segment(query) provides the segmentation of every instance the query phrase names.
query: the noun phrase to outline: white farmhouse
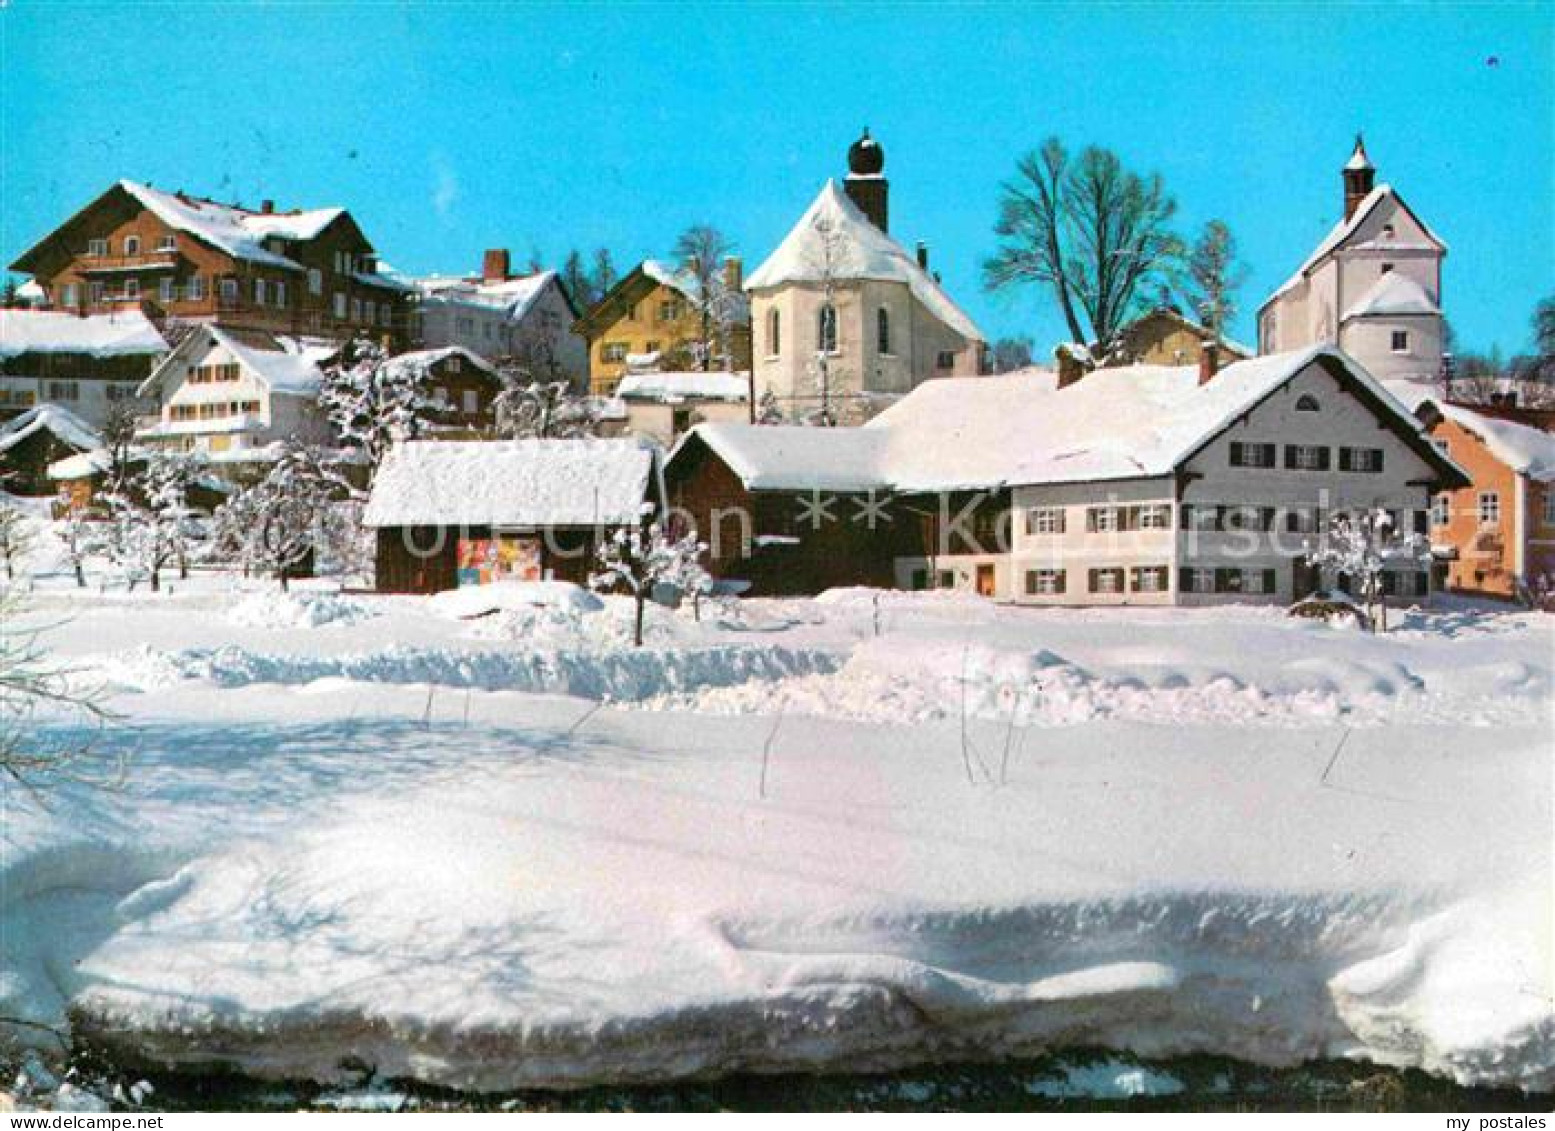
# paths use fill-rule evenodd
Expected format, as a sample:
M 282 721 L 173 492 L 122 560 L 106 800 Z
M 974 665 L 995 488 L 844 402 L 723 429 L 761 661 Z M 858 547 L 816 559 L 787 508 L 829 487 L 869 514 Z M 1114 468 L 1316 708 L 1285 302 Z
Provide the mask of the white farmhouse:
M 1444 322 L 1441 306 L 1441 269 L 1447 246 L 1409 207 L 1390 184 L 1375 185 L 1375 170 L 1358 136 L 1353 154 L 1342 171 L 1345 214 L 1295 273 L 1265 301 L 1258 314 L 1259 352 L 1274 353 L 1320 344 L 1337 345 L 1376 377 L 1387 380 L 1435 381 L 1443 368 Z
M 139 394 L 158 399 L 159 415 L 144 422 L 136 436 L 145 443 L 201 453 L 215 464 L 240 464 L 266 460 L 275 450 L 273 446 L 290 437 L 311 445 L 330 442 L 332 430 L 317 400 L 324 376 L 320 368 L 338 349 L 338 343 L 313 343 L 258 331 L 242 331 L 203 324 L 193 329 L 148 377 Z
M 770 392 L 789 417 L 806 417 L 825 407 L 838 422 L 857 424 L 928 378 L 979 374 L 986 337 L 929 273 L 926 246 L 909 255 L 888 233 L 888 185 L 883 173 L 884 150 L 866 133 L 849 151 L 850 174 L 842 188 L 830 180 L 776 250 L 745 282 L 752 301 L 753 359 L 758 400 Z

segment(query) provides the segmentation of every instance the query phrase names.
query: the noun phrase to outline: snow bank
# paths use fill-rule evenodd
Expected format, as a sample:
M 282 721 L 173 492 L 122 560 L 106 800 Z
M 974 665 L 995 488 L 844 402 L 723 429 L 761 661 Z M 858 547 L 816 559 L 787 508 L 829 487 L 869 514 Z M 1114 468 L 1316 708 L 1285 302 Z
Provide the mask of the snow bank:
M 361 602 L 327 594 L 300 594 L 285 592 L 254 593 L 244 598 L 227 613 L 227 620 L 236 626 L 264 629 L 314 628 L 329 625 L 350 625 L 375 616 L 376 612 Z
M 428 606 L 440 615 L 462 619 L 481 617 L 500 611 L 526 610 L 533 608 L 555 608 L 581 613 L 597 612 L 604 607 L 604 602 L 597 596 L 572 583 L 555 581 L 543 582 L 504 581 L 480 586 L 469 586 L 437 594 L 428 599 Z

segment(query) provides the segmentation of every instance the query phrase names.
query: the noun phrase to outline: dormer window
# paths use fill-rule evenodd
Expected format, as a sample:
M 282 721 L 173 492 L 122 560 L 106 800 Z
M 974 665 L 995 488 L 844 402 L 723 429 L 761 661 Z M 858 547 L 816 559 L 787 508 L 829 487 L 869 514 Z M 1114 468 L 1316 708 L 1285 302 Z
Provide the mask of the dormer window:
M 1394 264 L 1390 262 L 1385 262 L 1381 264 L 1381 274 L 1385 275 L 1391 273 L 1394 268 Z
M 156 250 L 160 252 L 170 252 L 176 250 L 176 236 L 172 234 L 165 234 L 160 237 L 156 246 Z
M 1304 394 L 1298 398 L 1295 404 L 1296 411 L 1303 412 L 1320 412 L 1320 405 L 1316 398 L 1310 395 Z
M 108 253 L 108 240 L 100 238 L 98 239 L 90 239 L 88 243 L 87 256 L 97 258 L 106 257 Z
M 140 237 L 133 235 L 125 237 L 123 243 L 123 252 L 126 257 L 132 257 L 139 254 L 141 246 Z

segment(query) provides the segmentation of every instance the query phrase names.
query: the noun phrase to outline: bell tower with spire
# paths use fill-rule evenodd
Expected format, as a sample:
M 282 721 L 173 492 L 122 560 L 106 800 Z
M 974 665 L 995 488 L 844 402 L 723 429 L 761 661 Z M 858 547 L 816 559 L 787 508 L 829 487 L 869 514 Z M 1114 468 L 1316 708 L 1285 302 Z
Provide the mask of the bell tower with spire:
M 1375 179 L 1375 169 L 1366 152 L 1362 135 L 1358 133 L 1352 154 L 1342 170 L 1344 190 L 1344 218 L 1348 221 L 1359 205 L 1373 190 Z
M 884 150 L 870 135 L 869 128 L 865 127 L 860 138 L 851 145 L 848 151 L 849 172 L 844 182 L 844 190 L 849 198 L 878 229 L 888 233 L 888 202 L 889 186 L 884 171 Z

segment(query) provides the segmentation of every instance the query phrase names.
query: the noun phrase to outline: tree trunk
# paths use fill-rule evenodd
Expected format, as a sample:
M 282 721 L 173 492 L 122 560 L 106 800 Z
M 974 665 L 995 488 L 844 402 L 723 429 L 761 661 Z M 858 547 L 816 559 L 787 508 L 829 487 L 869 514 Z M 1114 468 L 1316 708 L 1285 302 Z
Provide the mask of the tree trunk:
M 150 588 L 153 593 L 160 593 L 160 583 L 159 568 L 153 565 L 150 571 Z
M 78 560 L 74 564 L 74 571 L 77 584 L 79 588 L 85 588 L 86 584 L 82 562 Z
M 646 600 L 646 594 L 640 588 L 635 596 L 635 612 L 634 645 L 640 647 L 643 643 L 643 631 Z

